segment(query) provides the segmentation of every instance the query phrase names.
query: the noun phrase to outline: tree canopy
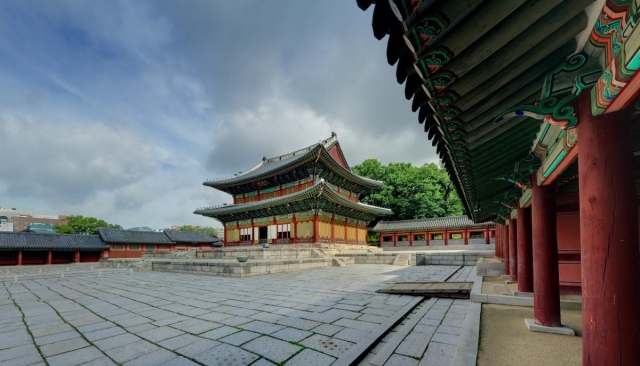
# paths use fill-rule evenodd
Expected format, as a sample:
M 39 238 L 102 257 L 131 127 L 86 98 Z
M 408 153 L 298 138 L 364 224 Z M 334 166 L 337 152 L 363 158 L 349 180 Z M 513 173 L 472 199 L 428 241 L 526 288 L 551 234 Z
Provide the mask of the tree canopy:
M 105 228 L 122 229 L 121 225 L 114 224 L 110 224 L 103 220 L 92 217 L 88 217 L 71 215 L 72 216 L 67 216 L 67 223 L 62 225 L 56 225 L 54 228 L 57 233 L 68 234 L 82 234 L 93 235 L 97 234 L 99 228 Z
M 179 227 L 178 226 L 178 231 L 197 232 L 203 232 L 209 235 L 214 235 L 219 238 L 219 233 L 215 228 L 211 227 L 194 226 L 190 225 L 183 225 Z
M 426 218 L 463 215 L 463 209 L 462 204 L 445 169 L 432 163 L 417 167 L 409 163 L 391 163 L 387 166 L 383 165 L 376 159 L 367 159 L 361 164 L 352 167 L 353 171 L 359 175 L 384 182 L 385 185 L 383 189 L 362 194 L 360 198 L 363 203 L 389 208 L 393 211 L 393 215 L 386 217 L 385 220 L 421 219 Z

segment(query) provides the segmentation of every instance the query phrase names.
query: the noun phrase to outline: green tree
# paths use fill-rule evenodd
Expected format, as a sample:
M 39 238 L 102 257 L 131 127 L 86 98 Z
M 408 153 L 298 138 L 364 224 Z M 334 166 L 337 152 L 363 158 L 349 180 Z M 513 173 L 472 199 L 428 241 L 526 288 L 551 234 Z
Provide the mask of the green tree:
M 183 225 L 178 228 L 178 231 L 199 232 L 203 232 L 209 235 L 213 235 L 217 237 L 219 237 L 219 233 L 215 228 L 211 227 L 206 227 L 187 225 Z
M 365 203 L 390 208 L 394 214 L 385 220 L 395 220 L 416 219 L 462 215 L 463 211 L 462 204 L 445 169 L 432 163 L 417 167 L 409 163 L 391 163 L 385 166 L 375 159 L 367 159 L 361 164 L 351 167 L 355 173 L 366 177 L 384 182 L 385 186 L 381 190 L 373 191 L 361 195 L 361 201 Z
M 99 228 L 105 228 L 122 229 L 121 225 L 114 224 L 110 224 L 103 220 L 92 217 L 86 217 L 78 215 L 67 216 L 67 224 L 57 225 L 54 228 L 57 233 L 68 234 L 80 234 L 93 235 L 97 234 Z

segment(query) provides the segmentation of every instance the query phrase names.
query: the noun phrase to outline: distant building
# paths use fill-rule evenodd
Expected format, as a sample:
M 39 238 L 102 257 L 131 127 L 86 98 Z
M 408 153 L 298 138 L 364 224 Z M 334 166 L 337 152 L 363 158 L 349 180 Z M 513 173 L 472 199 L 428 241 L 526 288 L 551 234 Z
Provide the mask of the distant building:
M 158 231 L 145 226 L 146 227 L 135 227 L 127 229 L 127 230 L 132 231 L 138 231 L 151 232 Z
M 27 216 L 25 215 L 13 216 L 13 232 L 20 232 L 29 229 L 34 232 L 43 233 L 55 233 L 54 227 L 57 225 L 62 225 L 67 223 L 67 219 L 66 216 L 58 215 L 41 215 L 36 214 Z
M 224 245 L 254 245 L 262 243 L 284 244 L 315 243 L 366 244 L 368 223 L 379 217 L 392 214 L 391 210 L 361 203 L 360 194 L 371 190 L 382 189 L 384 183 L 359 176 L 354 173 L 347 163 L 335 133 L 330 137 L 306 148 L 269 159 L 265 158 L 252 168 L 228 178 L 206 181 L 205 185 L 233 195 L 234 204 L 197 209 L 195 213 L 203 216 L 215 218 L 224 224 Z
M 58 215 L 49 215 L 35 214 L 29 210 L 22 210 L 14 208 L 4 208 L 0 207 L 0 232 L 8 232 L 6 231 L 21 232 L 27 230 L 39 233 L 55 233 L 54 226 L 57 225 L 66 224 L 67 220 L 66 216 Z
M 2 217 L 0 217 L 0 232 L 13 232 L 13 223 L 5 220 L 4 222 Z

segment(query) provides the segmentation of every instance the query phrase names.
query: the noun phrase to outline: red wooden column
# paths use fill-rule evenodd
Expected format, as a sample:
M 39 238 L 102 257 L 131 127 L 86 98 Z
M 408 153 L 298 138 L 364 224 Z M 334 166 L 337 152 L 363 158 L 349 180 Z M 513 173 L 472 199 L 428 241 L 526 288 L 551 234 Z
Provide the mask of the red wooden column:
M 490 244 L 490 231 L 489 227 L 487 227 L 485 233 L 485 238 L 486 244 Z
M 500 238 L 502 226 L 500 224 L 496 224 L 495 251 L 497 257 L 500 258 L 501 256 L 501 249 L 500 245 L 501 243 Z
M 395 232 L 393 235 L 393 246 L 396 247 L 397 241 L 397 236 Z
M 23 253 L 22 249 L 19 249 L 18 252 L 17 257 L 17 261 L 16 265 L 22 265 L 22 259 Z
M 223 245 L 226 245 L 228 242 L 227 228 L 226 223 L 223 223 Z
M 427 230 L 427 232 L 425 232 L 425 236 L 426 246 L 429 246 L 430 242 L 430 234 Z
M 80 262 L 80 250 L 76 250 L 74 254 L 74 262 Z
M 509 233 L 509 253 L 510 257 L 509 262 L 509 273 L 512 281 L 518 281 L 518 261 L 517 238 L 517 222 L 519 220 L 511 218 L 509 225 L 510 228 Z
M 496 227 L 495 243 L 494 252 L 496 257 L 500 257 L 499 243 L 499 239 L 500 225 L 498 224 L 496 224 L 495 229 Z
M 348 227 L 348 223 L 346 219 L 345 218 L 344 227 L 344 243 L 347 244 L 348 244 L 348 230 L 347 232 Z
M 334 219 L 332 215 L 331 222 L 331 243 L 335 243 L 335 234 L 334 223 Z
M 523 208 L 517 202 L 517 218 L 517 249 L 518 253 L 517 258 L 517 264 L 518 292 L 533 292 L 533 264 L 532 241 L 531 212 L 531 207 Z
M 448 235 L 449 237 L 448 232 L 446 228 L 443 235 L 444 240 L 444 244 L 445 246 L 448 245 Z
M 469 235 L 468 229 L 466 227 L 463 233 L 464 245 L 468 245 Z
M 560 318 L 559 278 L 556 221 L 556 187 L 555 183 L 539 187 L 535 181 L 532 184 L 532 228 L 533 250 L 534 280 L 534 316 L 537 323 L 545 326 L 556 327 L 561 326 Z
M 319 243 L 319 218 L 317 214 L 317 212 L 314 217 L 314 243 Z
M 52 250 L 48 250 L 47 254 L 46 263 L 47 264 L 49 265 L 52 264 Z
M 290 232 L 293 231 L 294 235 L 292 235 L 292 243 L 295 244 L 297 243 L 296 239 L 297 235 L 297 221 L 295 215 L 295 213 L 292 218 L 292 222 L 291 224 L 292 226 Z
M 356 222 L 355 229 L 355 244 L 357 245 L 361 244 L 359 242 L 359 236 L 358 232 L 359 232 L 358 224 Z
M 502 244 L 503 251 L 504 269 L 505 275 L 509 275 L 510 273 L 510 268 L 509 247 L 509 226 L 505 222 L 503 233 L 503 246 Z
M 625 110 L 596 117 L 591 116 L 588 97 L 589 93 L 583 93 L 580 98 L 579 122 L 579 180 L 583 315 L 583 365 L 640 365 L 640 314 L 637 307 L 640 302 L 640 272 L 638 214 L 634 171 L 632 135 L 630 129 L 631 120 L 629 113 Z

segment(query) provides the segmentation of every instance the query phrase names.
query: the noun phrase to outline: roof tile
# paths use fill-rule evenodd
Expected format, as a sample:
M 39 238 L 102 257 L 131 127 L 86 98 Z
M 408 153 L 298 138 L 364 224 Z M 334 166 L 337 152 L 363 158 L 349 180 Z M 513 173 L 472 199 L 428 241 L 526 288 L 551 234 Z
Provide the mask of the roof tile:
M 425 230 L 452 229 L 453 228 L 478 228 L 496 225 L 492 222 L 475 223 L 466 216 L 456 216 L 452 217 L 445 217 L 410 220 L 388 221 L 379 221 L 372 231 L 377 232 L 407 232 Z

